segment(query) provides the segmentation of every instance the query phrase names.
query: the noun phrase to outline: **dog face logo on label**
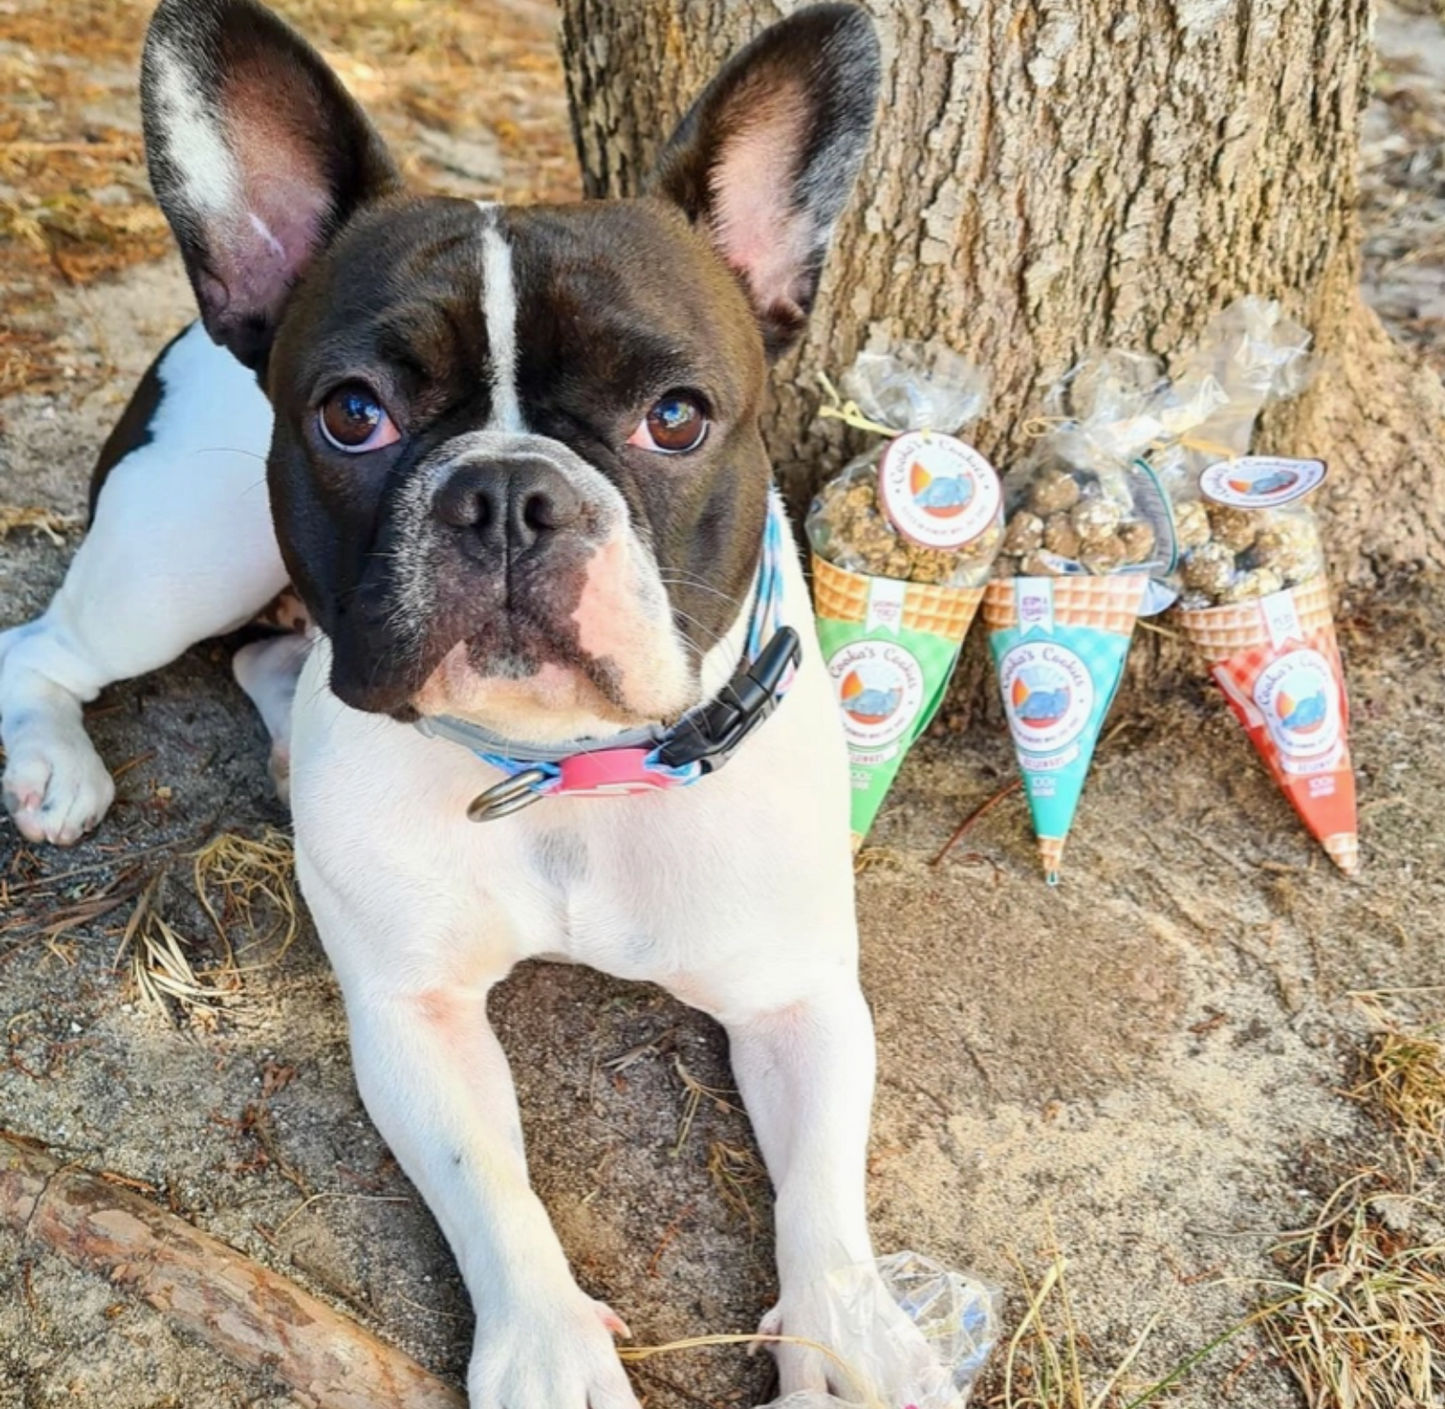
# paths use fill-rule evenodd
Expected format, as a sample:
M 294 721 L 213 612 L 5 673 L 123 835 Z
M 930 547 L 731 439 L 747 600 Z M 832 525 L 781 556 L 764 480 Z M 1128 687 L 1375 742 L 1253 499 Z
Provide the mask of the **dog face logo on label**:
M 863 641 L 846 646 L 830 659 L 828 667 L 843 713 L 845 733 L 850 744 L 863 748 L 875 748 L 897 741 L 907 730 L 923 705 L 923 671 L 917 659 L 903 647 L 890 643 Z
M 919 431 L 897 436 L 886 449 L 879 468 L 878 492 L 883 511 L 902 535 L 919 546 L 938 549 L 957 549 L 985 532 L 1000 510 L 1001 496 L 997 475 L 987 461 L 968 445 L 951 436 Z
M 1259 456 L 1247 456 L 1235 460 L 1217 462 L 1206 469 L 1200 477 L 1200 492 L 1205 498 L 1222 505 L 1247 509 L 1278 507 L 1299 498 L 1316 488 L 1325 477 L 1326 467 L 1323 461 Z
M 1315 650 L 1296 650 L 1267 665 L 1254 684 L 1254 700 L 1288 768 L 1290 761 L 1309 763 L 1332 757 L 1340 740 L 1340 718 L 1335 680 L 1327 660 Z
M 1004 656 L 999 667 L 1010 730 L 1020 750 L 1030 754 L 1054 754 L 1069 747 L 1083 732 L 1091 716 L 1095 697 L 1093 682 L 1081 659 L 1072 651 L 1060 645 L 1027 643 L 1015 647 Z

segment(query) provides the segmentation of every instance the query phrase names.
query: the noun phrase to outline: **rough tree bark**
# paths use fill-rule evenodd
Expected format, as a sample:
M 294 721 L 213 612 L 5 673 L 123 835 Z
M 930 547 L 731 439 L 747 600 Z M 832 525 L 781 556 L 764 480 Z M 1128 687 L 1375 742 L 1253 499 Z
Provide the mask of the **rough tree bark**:
M 1022 449 L 1019 427 L 1049 384 L 1086 350 L 1111 343 L 1169 355 L 1229 299 L 1247 291 L 1275 297 L 1312 330 L 1328 364 L 1304 400 L 1275 414 L 1265 431 L 1270 448 L 1331 459 L 1335 472 L 1317 497 L 1337 579 L 1368 586 L 1405 564 L 1445 565 L 1445 400 L 1439 378 L 1390 341 L 1359 297 L 1355 208 L 1358 132 L 1373 52 L 1368 0 L 969 0 L 862 0 L 880 24 L 887 66 L 880 126 L 805 343 L 776 372 L 770 442 L 789 491 L 801 496 L 819 468 L 839 463 L 841 429 L 816 423 L 813 368 L 844 369 L 861 346 L 883 349 L 906 337 L 939 338 L 991 368 L 996 396 L 979 447 L 1004 466 Z M 590 196 L 635 193 L 661 139 L 722 58 L 795 0 L 563 0 L 563 44 L 575 133 Z

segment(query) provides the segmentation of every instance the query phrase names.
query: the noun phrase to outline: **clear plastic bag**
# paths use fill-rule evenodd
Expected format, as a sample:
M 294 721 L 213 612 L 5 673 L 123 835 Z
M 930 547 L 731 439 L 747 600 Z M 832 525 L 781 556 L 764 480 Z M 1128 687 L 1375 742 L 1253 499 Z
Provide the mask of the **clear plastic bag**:
M 851 462 L 819 491 L 805 523 L 813 549 L 824 560 L 850 572 L 945 587 L 974 587 L 986 580 L 1003 531 L 998 478 L 986 460 L 954 434 L 982 414 L 989 394 L 986 374 L 953 351 L 910 342 L 887 354 L 862 353 L 842 380 L 842 391 L 853 409 L 891 436 Z
M 1153 357 L 1114 350 L 1080 362 L 1050 393 L 1045 406 L 1048 429 L 1028 462 L 1005 477 L 1005 535 L 995 577 L 1148 572 L 1153 583 L 1143 614 L 1159 610 L 1182 591 L 1186 608 L 1211 606 L 1267 595 L 1321 573 L 1323 560 L 1312 513 L 1298 501 L 1269 508 L 1253 501 L 1249 490 L 1256 482 L 1266 489 L 1294 473 L 1283 461 L 1245 461 L 1258 415 L 1268 399 L 1297 395 L 1312 374 L 1306 330 L 1282 318 L 1278 303 L 1245 296 L 1212 319 L 1199 343 L 1178 360 L 1171 378 Z M 1226 503 L 1212 500 L 1206 477 L 1213 471 Z M 1234 489 L 1222 463 L 1241 465 Z
M 829 1342 L 840 1347 L 871 1346 L 871 1356 L 856 1352 L 848 1364 L 854 1383 L 849 1400 L 829 1394 L 799 1393 L 772 1402 L 761 1409 L 965 1409 L 977 1380 L 1002 1330 L 1002 1294 L 999 1289 L 966 1274 L 948 1270 L 926 1255 L 905 1250 L 879 1259 L 875 1267 L 845 1269 L 829 1278 L 828 1303 L 836 1322 Z M 895 1322 L 898 1309 L 920 1334 L 931 1354 L 928 1369 L 900 1385 L 896 1364 L 913 1349 L 900 1347 Z M 894 1305 L 885 1309 L 878 1306 L 879 1281 Z
M 1314 515 L 1302 498 L 1324 472 L 1317 462 L 1247 457 L 1257 418 L 1267 401 L 1295 396 L 1307 384 L 1313 368 L 1307 331 L 1282 317 L 1278 303 L 1246 296 L 1236 301 L 1208 324 L 1198 345 L 1181 357 L 1175 380 L 1183 396 L 1200 387 L 1217 391 L 1220 404 L 1184 436 L 1177 451 L 1183 473 L 1171 480 L 1184 610 L 1201 610 L 1267 596 L 1322 575 L 1325 564 Z
M 1247 295 L 1230 304 L 1208 324 L 1198 344 L 1179 359 L 1172 378 L 1181 402 L 1213 397 L 1216 407 L 1193 424 L 1186 446 L 1186 467 L 1193 481 L 1220 456 L 1235 457 L 1247 454 L 1257 418 L 1268 400 L 1292 398 L 1305 388 L 1313 372 L 1313 361 L 1308 354 L 1310 335 L 1302 326 L 1282 317 L 1279 303 Z
M 950 434 L 978 419 L 986 408 L 989 388 L 987 374 L 953 350 L 910 341 L 891 353 L 860 353 L 842 380 L 842 391 L 871 419 L 899 431 L 926 429 Z
M 1160 588 L 1148 611 L 1161 610 L 1173 597 L 1174 544 L 1167 482 L 1149 456 L 1158 445 L 1172 445 L 1182 429 L 1218 406 L 1219 394 L 1213 386 L 1199 386 L 1193 401 L 1182 402 L 1155 358 L 1112 349 L 1079 363 L 1051 391 L 1045 401 L 1045 431 L 1032 455 L 1004 479 L 1005 535 L 993 575 L 999 578 L 1146 573 Z

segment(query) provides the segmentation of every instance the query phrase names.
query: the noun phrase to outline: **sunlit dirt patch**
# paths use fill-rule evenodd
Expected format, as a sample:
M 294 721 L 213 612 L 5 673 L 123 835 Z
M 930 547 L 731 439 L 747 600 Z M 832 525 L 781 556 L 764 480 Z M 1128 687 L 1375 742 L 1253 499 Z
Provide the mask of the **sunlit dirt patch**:
M 0 393 L 53 391 L 87 374 L 67 356 L 67 332 L 54 316 L 57 285 L 89 285 L 136 264 L 161 257 L 173 247 L 169 232 L 149 193 L 138 112 L 138 61 L 151 4 L 95 0 L 18 0 L 0 9 L 0 285 L 5 291 L 5 317 L 0 320 Z M 571 199 L 579 193 L 551 7 L 526 0 L 476 0 L 465 5 L 440 5 L 420 0 L 284 0 L 276 6 L 318 46 L 374 117 L 410 180 L 420 188 L 477 198 L 529 201 Z

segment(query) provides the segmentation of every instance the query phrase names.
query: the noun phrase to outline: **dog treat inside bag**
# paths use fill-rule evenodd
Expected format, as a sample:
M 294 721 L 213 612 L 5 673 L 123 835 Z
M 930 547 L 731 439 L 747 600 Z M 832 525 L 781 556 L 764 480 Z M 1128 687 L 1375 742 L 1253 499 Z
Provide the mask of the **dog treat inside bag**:
M 1268 399 L 1290 397 L 1302 390 L 1310 374 L 1309 334 L 1298 325 L 1281 319 L 1278 304 L 1249 296 L 1236 301 L 1209 323 L 1198 346 L 1182 356 L 1174 381 L 1182 397 L 1198 386 L 1215 389 L 1216 406 L 1181 441 L 1185 472 L 1172 484 L 1182 586 L 1181 609 L 1188 611 L 1247 601 L 1307 583 L 1324 574 L 1324 559 L 1314 517 L 1304 499 L 1323 479 L 1324 467 L 1319 461 L 1247 456 L 1257 417 Z
M 1167 578 L 1173 563 L 1166 500 L 1145 459 L 1150 449 L 1173 432 L 1181 415 L 1154 358 L 1111 350 L 1078 365 L 1048 395 L 1044 423 L 1048 429 L 1028 462 L 1005 479 L 1006 521 L 1002 549 L 994 570 L 994 577 L 1148 575 Z
M 980 416 L 988 395 L 985 374 L 952 352 L 908 344 L 893 354 L 862 354 L 842 382 L 846 403 L 823 411 L 884 437 L 821 489 L 808 513 L 818 634 L 840 709 L 850 750 L 853 846 L 860 846 L 907 751 L 933 717 L 942 699 L 1003 537 L 999 479 L 984 457 L 953 433 Z
M 1078 365 L 1051 393 L 1046 403 L 1048 429 L 1026 463 L 1005 477 L 1005 539 L 984 599 L 984 618 L 1046 877 L 1057 880 L 1062 853 L 1102 726 L 1122 677 L 1136 619 L 1163 609 L 1172 601 L 1175 548 L 1166 492 L 1146 455 L 1196 412 L 1176 405 L 1154 359 L 1111 350 Z
M 1296 395 L 1309 376 L 1306 330 L 1281 318 L 1277 303 L 1243 297 L 1214 319 L 1178 371 L 1179 386 L 1215 384 L 1222 398 L 1217 409 L 1185 438 L 1186 467 L 1175 512 L 1183 592 L 1178 619 L 1204 659 L 1267 767 L 1307 827 L 1344 872 L 1358 868 L 1356 792 L 1347 739 L 1348 706 L 1319 537 L 1307 497 L 1324 479 L 1325 466 L 1318 460 L 1249 456 L 1248 451 L 1258 413 L 1268 398 Z

